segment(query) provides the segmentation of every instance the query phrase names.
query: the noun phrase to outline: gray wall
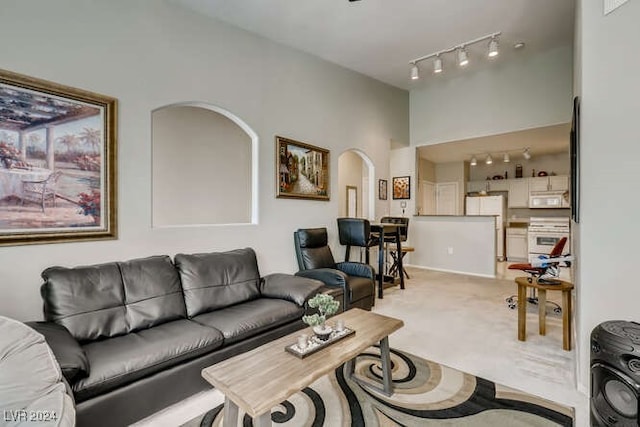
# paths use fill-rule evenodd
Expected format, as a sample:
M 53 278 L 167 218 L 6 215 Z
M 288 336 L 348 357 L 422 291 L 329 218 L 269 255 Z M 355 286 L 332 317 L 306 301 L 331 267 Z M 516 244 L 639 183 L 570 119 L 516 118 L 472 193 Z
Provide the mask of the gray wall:
M 640 180 L 638 122 L 640 107 L 638 72 L 640 68 L 640 58 L 637 54 L 637 44 L 640 39 L 640 2 L 632 1 L 604 17 L 601 2 L 579 1 L 578 37 L 581 48 L 578 55 L 580 72 L 577 79 L 581 82 L 581 139 L 580 143 L 581 183 L 581 218 L 579 228 L 578 300 L 580 352 L 580 380 L 584 389 L 588 391 L 589 377 L 589 336 L 592 329 L 602 321 L 616 319 L 640 321 L 640 287 L 637 282 L 638 246 L 640 235 L 637 224 L 640 200 L 635 194 L 635 187 Z
M 251 138 L 234 122 L 221 114 L 204 108 L 185 106 L 171 106 L 154 111 L 152 115 L 152 177 L 152 204 L 153 226 L 247 223 L 251 223 L 251 164 Z
M 204 18 L 164 1 L 122 0 L 101 1 L 63 0 L 53 2 L 25 0 L 3 2 L 0 17 L 0 56 L 3 68 L 40 78 L 113 96 L 119 99 L 119 239 L 112 241 L 56 244 L 0 248 L 0 313 L 22 320 L 41 318 L 40 271 L 51 265 L 70 266 L 160 254 L 222 250 L 250 246 L 256 249 L 261 273 L 297 271 L 292 234 L 297 227 L 328 226 L 332 237 L 336 235 L 335 219 L 338 214 L 338 195 L 332 192 L 330 202 L 275 199 L 275 135 L 281 135 L 329 149 L 331 184 L 337 183 L 338 155 L 350 147 L 366 152 L 376 167 L 376 178 L 389 176 L 389 144 L 391 140 L 408 143 L 408 93 L 298 51 L 281 46 L 219 22 Z M 186 228 L 151 228 L 151 111 L 159 107 L 185 101 L 197 101 L 217 105 L 243 119 L 259 136 L 259 213 L 257 225 L 217 226 Z M 385 210 L 384 202 L 375 204 L 378 211 Z
M 530 58 L 516 57 L 507 61 L 495 63 L 493 67 L 475 70 L 471 69 L 456 78 L 444 79 L 431 79 L 425 87 L 410 91 L 411 145 L 426 145 L 475 137 L 499 134 L 513 131 L 570 122 L 571 118 L 572 82 L 572 46 L 565 46 L 540 53 Z

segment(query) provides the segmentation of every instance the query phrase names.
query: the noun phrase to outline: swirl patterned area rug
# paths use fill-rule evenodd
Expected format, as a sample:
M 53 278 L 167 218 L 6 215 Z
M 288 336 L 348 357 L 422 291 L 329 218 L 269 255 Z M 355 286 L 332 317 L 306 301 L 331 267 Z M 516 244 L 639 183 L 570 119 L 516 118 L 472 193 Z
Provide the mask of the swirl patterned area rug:
M 563 406 L 421 358 L 407 353 L 391 349 L 394 394 L 390 397 L 355 382 L 345 376 L 343 365 L 271 410 L 271 418 L 275 426 L 331 427 L 336 426 L 467 426 L 471 427 L 494 426 L 573 426 L 573 408 Z M 379 381 L 381 377 L 379 348 L 372 347 L 357 357 L 355 372 L 360 378 Z M 222 427 L 222 404 L 187 423 L 182 427 Z M 240 412 L 244 427 L 252 426 L 251 419 Z

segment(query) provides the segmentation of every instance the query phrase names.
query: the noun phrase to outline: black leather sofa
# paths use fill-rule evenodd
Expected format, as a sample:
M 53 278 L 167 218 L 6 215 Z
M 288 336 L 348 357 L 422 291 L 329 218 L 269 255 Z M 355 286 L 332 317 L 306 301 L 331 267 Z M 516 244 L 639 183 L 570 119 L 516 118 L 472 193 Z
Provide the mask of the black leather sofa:
M 220 253 L 176 255 L 173 263 L 168 255 L 73 268 L 51 267 L 42 272 L 44 283 L 41 288 L 46 322 L 33 322 L 28 324 L 43 334 L 52 349 L 73 392 L 79 426 L 116 426 L 127 425 L 211 386 L 203 380 L 200 373 L 202 369 L 224 359 L 251 349 L 303 327 L 301 317 L 305 314 L 306 300 L 317 293 L 323 285 L 320 281 L 282 274 L 260 276 L 254 251 L 249 248 Z

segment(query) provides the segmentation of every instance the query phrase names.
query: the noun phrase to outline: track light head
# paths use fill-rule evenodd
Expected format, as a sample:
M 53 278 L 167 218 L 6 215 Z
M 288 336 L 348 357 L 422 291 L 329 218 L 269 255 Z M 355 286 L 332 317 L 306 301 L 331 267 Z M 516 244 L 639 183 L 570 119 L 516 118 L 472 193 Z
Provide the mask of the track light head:
M 411 71 L 411 75 L 410 75 L 412 80 L 418 80 L 419 78 L 419 70 L 417 64 L 414 63 L 412 66 Z
M 493 160 L 490 154 L 488 154 L 485 161 L 486 164 L 489 165 L 493 163 Z
M 476 166 L 477 164 L 477 160 L 475 156 L 472 156 L 470 163 L 471 166 Z
M 528 146 L 524 151 L 523 153 L 523 157 L 527 160 L 531 159 L 531 155 L 529 151 L 529 150 Z
M 499 52 L 498 47 L 498 42 L 496 37 L 492 37 L 489 43 L 488 48 L 488 57 L 491 58 L 498 56 Z
M 460 67 L 464 67 L 464 66 L 468 65 L 469 61 L 467 52 L 465 47 L 463 46 L 459 48 L 458 49 L 458 63 Z
M 504 164 L 505 163 L 509 163 L 510 162 L 510 158 L 509 154 L 505 152 L 503 159 Z
M 436 74 L 440 73 L 443 71 L 442 60 L 439 55 L 437 55 L 434 61 L 434 68 L 433 72 Z

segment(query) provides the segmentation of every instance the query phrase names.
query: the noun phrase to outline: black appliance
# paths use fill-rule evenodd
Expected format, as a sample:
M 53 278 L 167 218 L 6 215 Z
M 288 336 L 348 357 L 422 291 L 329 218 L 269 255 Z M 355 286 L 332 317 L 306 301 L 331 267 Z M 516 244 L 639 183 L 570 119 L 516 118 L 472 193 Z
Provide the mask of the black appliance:
M 640 417 L 638 413 L 638 408 L 640 397 L 640 323 L 625 321 L 607 321 L 594 328 L 591 335 L 591 396 L 590 402 L 591 414 L 591 426 L 636 427 L 640 425 Z

